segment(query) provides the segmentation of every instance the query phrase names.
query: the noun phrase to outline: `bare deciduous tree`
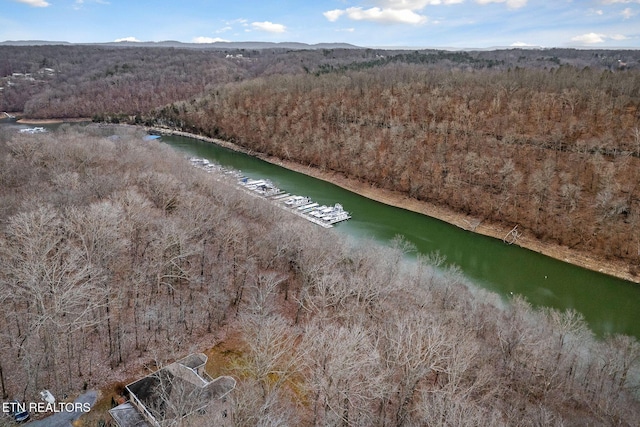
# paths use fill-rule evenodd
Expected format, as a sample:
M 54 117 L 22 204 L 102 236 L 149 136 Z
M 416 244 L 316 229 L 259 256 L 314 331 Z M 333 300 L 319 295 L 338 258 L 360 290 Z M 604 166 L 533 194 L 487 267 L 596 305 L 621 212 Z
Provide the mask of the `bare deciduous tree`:
M 320 321 L 309 325 L 306 329 L 301 346 L 306 355 L 304 362 L 305 368 L 304 373 L 309 390 L 313 408 L 313 425 L 372 425 L 375 421 L 375 407 L 382 395 L 381 373 L 378 366 L 380 357 L 367 330 L 360 325 L 340 326 Z
M 91 263 L 83 252 L 72 243 L 68 225 L 51 206 L 45 206 L 31 212 L 19 214 L 11 218 L 7 228 L 4 258 L 11 267 L 4 272 L 4 283 L 11 291 L 14 305 L 27 307 L 26 316 L 18 321 L 25 322 L 23 342 L 28 343 L 35 339 L 39 341 L 39 350 L 43 358 L 43 367 L 59 388 L 70 383 L 72 362 L 79 354 L 74 355 L 73 336 L 77 339 L 88 328 L 101 322 L 100 309 L 105 303 L 104 276 L 99 268 Z M 67 352 L 68 377 L 64 382 L 56 365 L 61 358 L 61 352 Z M 58 340 L 62 336 L 69 337 L 64 341 Z M 38 351 L 32 347 L 24 351 Z

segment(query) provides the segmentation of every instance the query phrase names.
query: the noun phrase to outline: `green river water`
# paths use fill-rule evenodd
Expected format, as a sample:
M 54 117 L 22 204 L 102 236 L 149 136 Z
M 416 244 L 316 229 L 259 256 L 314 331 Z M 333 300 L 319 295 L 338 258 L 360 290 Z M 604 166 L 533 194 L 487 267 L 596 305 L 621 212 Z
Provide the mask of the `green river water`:
M 506 296 L 512 293 L 524 295 L 528 301 L 537 306 L 545 306 L 561 309 L 573 308 L 582 313 L 594 332 L 600 336 L 610 333 L 623 333 L 640 338 L 640 285 L 577 267 L 516 246 L 509 246 L 500 240 L 478 235 L 429 217 L 368 199 L 334 185 L 216 145 L 178 136 L 162 136 L 164 142 L 189 155 L 208 159 L 225 166 L 240 170 L 248 177 L 270 179 L 276 186 L 289 193 L 306 196 L 321 204 L 341 203 L 352 215 L 352 219 L 336 225 L 334 230 L 358 238 L 369 238 L 384 244 L 397 235 L 404 235 L 422 254 L 437 251 L 446 256 L 447 262 L 458 265 L 469 279 L 480 286 Z
M 341 203 L 353 218 L 337 225 L 331 231 L 343 233 L 355 238 L 372 239 L 386 245 L 395 235 L 402 235 L 422 253 L 439 252 L 446 257 L 448 263 L 458 265 L 469 279 L 477 285 L 505 296 L 520 294 L 536 306 L 546 306 L 562 310 L 572 308 L 582 313 L 594 332 L 600 336 L 610 333 L 622 333 L 640 338 L 640 285 L 577 267 L 519 247 L 507 245 L 500 240 L 478 235 L 429 217 L 368 199 L 334 185 L 213 144 L 177 136 L 163 136 L 161 140 L 187 155 L 205 158 L 225 166 L 240 170 L 248 177 L 270 179 L 276 186 L 289 193 L 307 196 L 321 204 Z M 46 125 L 51 131 L 59 125 Z M 310 222 L 309 227 L 318 227 Z

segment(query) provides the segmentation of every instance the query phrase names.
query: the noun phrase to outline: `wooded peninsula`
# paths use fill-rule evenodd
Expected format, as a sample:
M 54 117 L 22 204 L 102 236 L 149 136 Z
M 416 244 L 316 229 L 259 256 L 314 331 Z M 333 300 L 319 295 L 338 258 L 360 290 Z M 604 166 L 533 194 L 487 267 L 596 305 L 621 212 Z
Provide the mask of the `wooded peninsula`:
M 229 51 L 152 48 L 114 48 L 79 46 L 1 47 L 0 72 L 6 82 L 0 101 L 0 110 L 22 112 L 26 118 L 67 118 L 92 117 L 97 121 L 122 122 L 162 126 L 223 139 L 255 152 L 336 174 L 468 216 L 470 230 L 481 224 L 494 224 L 508 230 L 517 225 L 524 239 L 547 243 L 619 265 L 619 276 L 638 281 L 640 258 L 640 60 L 638 51 L 522 50 L 463 52 L 429 51 L 402 52 L 366 49 Z
M 435 255 L 419 255 L 416 263 L 403 260 L 412 247 L 400 237 L 389 247 L 354 243 L 294 218 L 284 218 L 266 203 L 234 190 L 232 184 L 197 169 L 165 145 L 142 140 L 142 130 L 100 125 L 79 128 L 63 125 L 58 132 L 34 135 L 0 131 L 0 301 L 3 305 L 0 338 L 2 394 L 28 399 L 47 387 L 59 395 L 130 380 L 147 366 L 161 366 L 189 353 L 209 349 L 212 374 L 230 374 L 240 381 L 233 395 L 235 425 L 636 425 L 640 417 L 640 346 L 634 338 L 616 335 L 596 341 L 578 312 L 535 309 L 518 296 L 505 305 L 497 295 L 477 289 Z M 640 51 L 519 50 L 461 52 L 354 49 L 222 51 L 201 49 L 77 46 L 0 46 L 0 110 L 34 119 L 93 117 L 93 121 L 162 127 L 223 139 L 253 152 L 334 174 L 467 215 L 479 223 L 494 223 L 550 243 L 624 265 L 630 277 L 640 272 Z

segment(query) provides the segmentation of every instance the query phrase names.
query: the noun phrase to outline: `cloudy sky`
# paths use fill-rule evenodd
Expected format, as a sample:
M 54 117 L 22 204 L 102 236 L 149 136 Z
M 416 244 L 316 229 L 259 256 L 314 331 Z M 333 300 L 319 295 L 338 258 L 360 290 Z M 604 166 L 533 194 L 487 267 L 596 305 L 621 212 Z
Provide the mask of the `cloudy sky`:
M 306 43 L 345 42 L 368 47 L 432 47 L 477 48 L 514 46 L 581 47 L 601 48 L 612 47 L 640 48 L 640 0 L 276 0 L 0 0 L 0 40 L 47 40 L 91 43 L 121 40 L 154 41 L 175 40 L 183 42 L 241 41 L 302 42 Z

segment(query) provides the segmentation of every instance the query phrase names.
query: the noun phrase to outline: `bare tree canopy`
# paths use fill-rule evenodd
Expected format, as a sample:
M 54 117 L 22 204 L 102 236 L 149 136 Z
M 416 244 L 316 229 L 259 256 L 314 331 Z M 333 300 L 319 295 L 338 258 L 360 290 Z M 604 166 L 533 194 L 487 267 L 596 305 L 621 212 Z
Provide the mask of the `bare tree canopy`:
M 215 374 L 232 375 L 239 382 L 233 393 L 233 421 L 238 426 L 513 425 L 637 425 L 640 421 L 640 347 L 635 339 L 618 335 L 595 340 L 579 313 L 534 308 L 519 297 L 504 302 L 496 295 L 473 288 L 455 268 L 444 268 L 437 254 L 404 261 L 411 246 L 399 238 L 389 247 L 350 242 L 238 192 L 231 184 L 190 166 L 189 162 L 161 143 L 142 140 L 142 130 L 93 125 L 42 134 L 0 133 L 0 369 L 3 393 L 22 400 L 35 399 L 44 387 L 61 396 L 88 387 L 104 387 L 142 373 L 149 364 L 161 366 L 194 351 L 208 351 Z M 524 232 L 635 263 L 640 255 L 637 134 L 638 83 L 634 69 L 613 73 L 604 67 L 552 66 L 508 69 L 472 54 L 397 53 L 398 60 L 377 60 L 366 50 L 356 62 L 351 52 L 329 51 L 312 53 L 262 52 L 262 60 L 248 61 L 212 83 L 185 75 L 185 86 L 174 81 L 192 58 L 204 69 L 221 61 L 211 53 L 180 54 L 162 95 L 163 79 L 148 86 L 139 63 L 110 65 L 111 75 L 85 74 L 73 96 L 64 95 L 64 82 L 24 95 L 22 108 L 34 115 L 79 108 L 71 115 L 100 113 L 96 119 L 143 121 L 232 138 L 251 149 L 338 171 L 421 199 L 446 201 L 449 206 L 488 221 L 507 221 L 517 237 Z M 107 94 L 102 101 L 85 79 L 92 75 Z M 3 102 L 19 102 L 13 89 L 3 92 Z M 121 51 L 132 61 L 147 52 Z M 159 96 L 136 109 L 146 93 Z M 136 96 L 119 98 L 135 86 Z M 1 67 L 16 65 L 1 56 Z M 297 58 L 295 67 L 282 58 Z M 199 99 L 177 102 L 204 93 Z

